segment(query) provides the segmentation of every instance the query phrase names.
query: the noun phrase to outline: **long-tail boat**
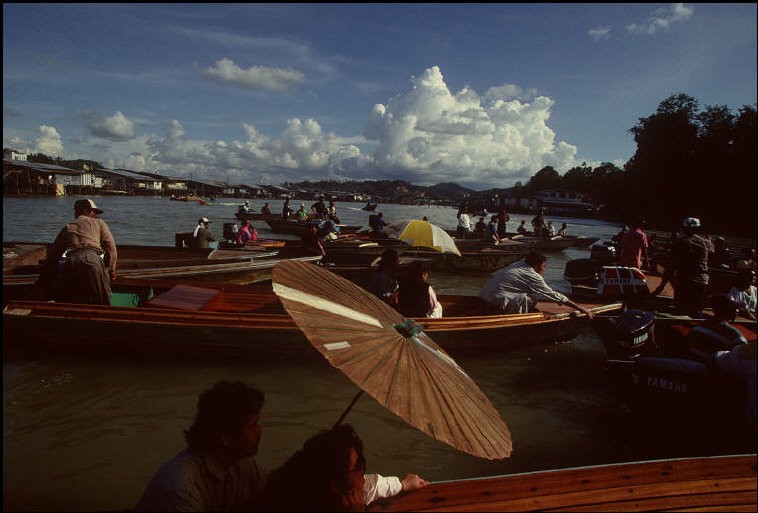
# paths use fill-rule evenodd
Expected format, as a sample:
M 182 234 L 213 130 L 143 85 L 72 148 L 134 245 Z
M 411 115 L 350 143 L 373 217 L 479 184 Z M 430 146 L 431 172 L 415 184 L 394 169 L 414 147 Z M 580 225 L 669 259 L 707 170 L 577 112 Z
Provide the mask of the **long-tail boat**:
M 122 277 L 167 279 L 171 278 L 241 284 L 270 279 L 272 268 L 283 258 L 293 258 L 309 261 L 318 261 L 320 256 L 304 256 L 300 254 L 283 253 L 280 257 L 281 247 L 269 247 L 262 245 L 223 249 L 205 248 L 196 249 L 156 246 L 128 245 L 118 245 L 117 274 Z M 39 277 L 45 257 L 48 243 L 21 243 L 3 242 L 3 284 L 30 284 L 36 282 Z
M 3 332 L 6 347 L 44 344 L 58 346 L 114 347 L 156 350 L 185 350 L 238 353 L 307 355 L 314 354 L 310 345 L 284 309 L 269 285 L 238 286 L 207 283 L 201 287 L 191 282 L 118 278 L 113 285 L 114 297 L 111 301 L 132 306 L 100 306 L 11 299 L 6 303 L 3 313 Z M 434 340 L 450 353 L 488 348 L 503 351 L 520 344 L 534 344 L 571 339 L 592 326 L 589 319 L 565 306 L 550 303 L 540 304 L 541 312 L 522 314 L 481 315 L 481 306 L 477 297 L 439 294 L 438 299 L 443 307 L 443 318 L 420 318 L 416 320 Z M 620 303 L 587 303 L 594 313 L 611 312 L 621 307 Z M 17 292 L 9 297 L 23 296 Z

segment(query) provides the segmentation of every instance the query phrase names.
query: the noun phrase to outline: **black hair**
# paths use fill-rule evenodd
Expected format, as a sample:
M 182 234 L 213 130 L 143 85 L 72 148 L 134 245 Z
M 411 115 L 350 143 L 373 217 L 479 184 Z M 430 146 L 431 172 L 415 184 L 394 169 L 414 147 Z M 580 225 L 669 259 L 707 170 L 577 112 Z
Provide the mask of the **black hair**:
M 531 250 L 525 257 L 525 261 L 528 265 L 533 266 L 540 264 L 546 261 L 546 257 L 541 253 L 535 250 Z
M 350 424 L 341 424 L 329 430 L 321 432 L 307 440 L 301 449 L 296 452 L 281 466 L 271 472 L 267 484 L 265 494 L 266 509 L 278 511 L 337 511 L 343 508 L 339 496 L 335 496 L 332 487 L 335 482 L 340 488 L 347 489 L 349 472 L 355 469 L 349 468 L 351 448 L 358 454 L 358 470 L 365 470 L 365 457 L 363 451 L 363 442 Z
M 259 415 L 264 403 L 264 396 L 263 391 L 239 381 L 231 382 L 222 380 L 218 382 L 211 388 L 201 393 L 198 399 L 196 417 L 194 422 L 190 428 L 184 432 L 188 446 L 194 450 L 203 453 L 215 450 L 223 446 L 222 437 L 226 435 L 237 436 L 248 421 L 250 415 Z
M 716 319 L 723 320 L 732 321 L 735 319 L 738 308 L 738 305 L 726 294 L 721 293 L 714 295 L 712 305 Z

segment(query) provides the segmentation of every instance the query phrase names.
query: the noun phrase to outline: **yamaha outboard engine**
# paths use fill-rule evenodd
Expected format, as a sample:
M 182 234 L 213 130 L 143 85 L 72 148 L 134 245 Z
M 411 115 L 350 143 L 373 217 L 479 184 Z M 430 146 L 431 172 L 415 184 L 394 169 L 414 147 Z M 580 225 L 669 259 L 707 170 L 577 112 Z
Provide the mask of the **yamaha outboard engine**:
M 597 318 L 596 327 L 598 332 L 606 347 L 609 358 L 631 358 L 643 354 L 649 349 L 654 349 L 654 321 L 655 317 L 653 313 L 635 309 L 628 309 L 617 318 Z

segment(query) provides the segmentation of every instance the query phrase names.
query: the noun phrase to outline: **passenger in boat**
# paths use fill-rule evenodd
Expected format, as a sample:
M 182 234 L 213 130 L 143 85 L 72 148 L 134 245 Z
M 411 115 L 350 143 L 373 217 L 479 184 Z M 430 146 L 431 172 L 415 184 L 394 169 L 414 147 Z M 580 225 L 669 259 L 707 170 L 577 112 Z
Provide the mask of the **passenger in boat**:
M 265 396 L 261 390 L 241 382 L 220 381 L 211 388 L 201 393 L 198 400 L 196 417 L 190 428 L 184 431 L 187 447 L 163 464 L 147 485 L 134 510 L 142 511 L 238 511 L 259 509 L 262 499 L 266 473 L 255 460 L 262 433 L 259 422 Z
M 731 268 L 731 257 L 727 248 L 725 238 L 718 236 L 713 238 L 712 242 L 713 246 L 713 251 L 709 254 L 708 263 L 709 267 L 712 268 L 730 270 Z
M 303 221 L 307 220 L 308 214 L 305 208 L 305 204 L 301 202 L 299 210 L 296 213 L 297 216 L 299 220 Z
M 383 238 L 386 237 L 385 228 L 387 225 L 386 221 L 383 218 L 383 214 L 384 213 L 380 212 L 376 214 L 369 215 L 369 225 L 372 230 L 372 235 Z
M 245 213 L 249 213 L 253 212 L 253 210 L 248 200 L 245 200 L 244 203 L 245 204 L 241 206 L 243 212 Z
M 484 216 L 481 216 L 477 222 L 474 227 L 474 233 L 476 233 L 480 238 L 484 238 L 486 234 L 486 230 L 487 224 Z
M 558 230 L 557 235 L 562 237 L 566 237 L 568 236 L 567 223 L 563 222 L 565 223 L 562 223 L 561 228 Z
M 261 214 L 272 214 L 271 209 L 268 202 L 265 202 L 263 207 L 261 209 Z
M 257 231 L 253 225 L 247 220 L 244 220 L 238 232 L 236 240 L 236 246 L 244 246 L 247 241 L 257 241 L 258 237 Z
M 324 204 L 323 197 L 321 197 L 316 202 L 311 205 L 310 209 L 315 215 L 316 219 L 321 219 L 326 211 L 326 205 Z
M 735 281 L 735 285 L 731 287 L 728 293 L 729 298 L 736 303 L 739 311 L 743 315 L 754 320 L 756 319 L 756 304 L 758 299 L 755 283 L 755 272 L 749 269 L 743 269 L 738 272 Z
M 542 210 L 540 210 L 535 217 L 532 218 L 531 222 L 535 236 L 544 236 L 545 223 Z
M 506 238 L 507 228 L 507 223 L 510 219 L 510 216 L 507 212 L 505 206 L 501 206 L 498 211 L 497 216 L 497 236 L 499 240 Z
M 271 472 L 265 490 L 264 508 L 268 511 L 364 511 L 365 506 L 377 500 L 425 487 L 429 484 L 416 474 L 406 475 L 401 481 L 397 476 L 386 477 L 376 474 L 365 474 L 366 464 L 362 441 L 350 424 L 339 424 L 331 429 L 323 431 L 312 437 L 282 465 Z
M 314 223 L 309 223 L 305 233 L 301 238 L 302 242 L 303 251 L 306 255 L 325 256 L 326 253 L 321 239 L 318 232 L 318 225 Z
M 735 269 L 739 271 L 740 270 L 747 269 L 755 271 L 756 269 L 756 248 L 744 248 L 743 253 L 743 258 L 737 261 L 735 265 Z
M 421 261 L 413 261 L 409 274 L 400 281 L 398 291 L 398 311 L 407 317 L 419 317 L 438 318 L 442 317 L 442 306 L 437 300 L 436 294 L 432 286 L 427 283 L 430 272 L 429 265 Z
M 459 211 L 457 215 L 458 220 L 457 223 L 457 228 L 456 237 L 459 239 L 464 239 L 468 237 L 472 230 L 472 226 L 470 216 L 469 216 L 467 207 L 463 206 Z
M 398 302 L 398 286 L 397 276 L 399 265 L 399 254 L 394 248 L 387 248 L 382 254 L 378 267 L 371 275 L 367 289 L 370 292 L 392 306 L 396 306 Z
M 518 228 L 517 229 L 517 233 L 519 234 L 526 235 L 529 233 L 526 227 L 526 220 L 522 220 Z
M 210 220 L 205 217 L 198 218 L 198 223 L 193 232 L 193 236 L 190 242 L 192 248 L 209 248 L 209 242 L 213 242 L 216 240 L 213 236 L 210 230 Z
M 330 217 L 326 211 L 323 214 L 323 218 L 321 222 L 318 226 L 317 233 L 322 242 L 325 242 L 335 240 L 339 237 L 339 228 L 336 224 Z
M 115 241 L 106 222 L 97 216 L 103 212 L 90 198 L 75 201 L 74 208 L 75 220 L 62 228 L 46 253 L 46 266 L 40 277 L 39 283 L 46 287 L 50 283 L 50 291 L 57 300 L 74 303 L 110 305 L 111 289 L 111 282 L 116 276 L 117 251 Z M 63 267 L 59 269 L 59 262 L 65 255 Z M 60 283 L 60 290 L 55 290 L 58 283 Z
M 554 226 L 551 220 L 548 220 L 546 226 L 544 230 L 544 236 L 547 238 L 551 238 L 555 236 L 556 236 L 556 231 Z
M 699 234 L 701 224 L 699 219 L 688 217 L 683 220 L 681 229 L 683 236 L 674 240 L 661 284 L 671 281 L 674 287 L 674 298 L 677 310 L 681 313 L 694 318 L 703 318 L 702 306 L 706 293 L 709 279 L 708 270 L 708 256 L 712 249 L 710 241 Z M 659 292 L 660 284 L 655 293 Z
M 641 217 L 636 219 L 632 225 L 632 229 L 623 234 L 620 241 L 620 249 L 619 266 L 632 267 L 639 269 L 650 269 L 650 262 L 648 250 L 649 245 L 647 236 L 643 230 L 646 221 Z
M 330 200 L 329 204 L 326 210 L 329 219 L 330 219 L 335 222 L 333 223 L 340 224 L 340 220 L 337 214 L 336 206 L 334 200 Z
M 488 223 L 486 228 L 485 241 L 489 243 L 499 244 L 500 240 L 498 237 L 498 228 L 497 215 L 493 215 Z
M 293 212 L 293 211 L 290 205 L 290 199 L 286 198 L 284 203 L 283 205 L 282 214 L 282 218 L 284 219 L 288 219 Z
M 567 305 L 593 318 L 592 312 L 576 304 L 563 294 L 549 287 L 542 276 L 546 265 L 546 256 L 532 249 L 527 255 L 523 261 L 516 262 L 500 270 L 486 283 L 479 293 L 486 314 L 504 313 L 509 314 L 535 312 L 538 301 L 551 301 Z
M 713 357 L 717 351 L 728 351 L 741 344 L 747 344 L 747 340 L 737 328 L 730 324 L 735 320 L 738 309 L 737 304 L 729 298 L 728 294 L 716 294 L 713 299 L 713 306 L 714 317 L 703 321 L 692 329 L 685 339 L 688 354 L 692 359 L 707 365 L 713 364 Z

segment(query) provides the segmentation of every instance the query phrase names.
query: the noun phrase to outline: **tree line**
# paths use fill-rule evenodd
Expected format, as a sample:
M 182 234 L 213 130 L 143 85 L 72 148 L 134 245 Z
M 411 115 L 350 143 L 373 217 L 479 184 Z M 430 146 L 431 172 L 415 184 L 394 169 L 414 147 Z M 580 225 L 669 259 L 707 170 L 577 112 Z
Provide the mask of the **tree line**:
M 551 167 L 542 168 L 523 187 L 530 191 L 551 188 L 564 188 L 581 192 L 587 198 L 602 204 L 601 217 L 628 224 L 639 215 L 646 219 L 649 227 L 664 230 L 674 230 L 684 217 L 699 217 L 708 232 L 752 237 L 756 237 L 756 176 L 758 169 L 756 154 L 756 105 L 743 105 L 735 114 L 725 105 L 707 106 L 701 110 L 697 100 L 682 92 L 670 96 L 660 103 L 655 113 L 640 119 L 629 131 L 638 147 L 635 153 L 622 169 L 610 163 L 604 163 L 594 169 L 584 165 L 569 169 L 562 177 Z

